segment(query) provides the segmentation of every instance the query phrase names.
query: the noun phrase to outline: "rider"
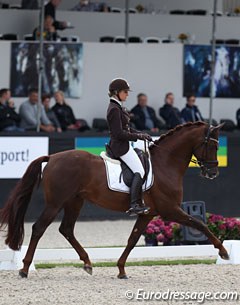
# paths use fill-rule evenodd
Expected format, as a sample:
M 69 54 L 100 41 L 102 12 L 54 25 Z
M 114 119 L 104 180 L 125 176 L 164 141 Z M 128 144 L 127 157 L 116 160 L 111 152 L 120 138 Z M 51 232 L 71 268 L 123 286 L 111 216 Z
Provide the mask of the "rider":
M 145 140 L 152 141 L 151 135 L 132 129 L 130 126 L 130 117 L 127 111 L 123 106 L 123 102 L 125 102 L 128 96 L 130 90 L 130 86 L 126 80 L 121 78 L 113 79 L 109 86 L 109 91 L 110 103 L 107 112 L 107 117 L 110 133 L 110 140 L 109 147 L 115 158 L 120 158 L 132 171 L 134 175 L 130 190 L 131 204 L 130 209 L 126 212 L 131 216 L 137 214 L 147 214 L 150 208 L 145 205 L 142 199 L 142 191 L 143 179 L 145 172 L 141 162 L 137 154 L 134 150 L 129 141 Z

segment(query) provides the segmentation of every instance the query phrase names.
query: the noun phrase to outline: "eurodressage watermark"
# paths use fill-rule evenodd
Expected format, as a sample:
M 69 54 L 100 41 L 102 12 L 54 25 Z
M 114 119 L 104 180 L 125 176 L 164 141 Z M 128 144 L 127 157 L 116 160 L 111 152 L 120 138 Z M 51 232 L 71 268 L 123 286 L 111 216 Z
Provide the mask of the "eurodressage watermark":
M 226 292 L 227 291 L 215 292 L 209 292 L 202 291 L 198 292 L 194 291 L 195 292 L 185 291 L 172 291 L 168 289 L 167 291 L 147 291 L 143 289 L 139 289 L 135 292 L 131 290 L 125 291 L 125 296 L 127 300 L 148 301 L 163 301 L 161 300 L 168 301 L 195 301 L 199 304 L 204 304 L 206 300 L 207 302 L 212 301 L 236 301 L 240 300 L 240 295 L 236 291 L 232 291 Z

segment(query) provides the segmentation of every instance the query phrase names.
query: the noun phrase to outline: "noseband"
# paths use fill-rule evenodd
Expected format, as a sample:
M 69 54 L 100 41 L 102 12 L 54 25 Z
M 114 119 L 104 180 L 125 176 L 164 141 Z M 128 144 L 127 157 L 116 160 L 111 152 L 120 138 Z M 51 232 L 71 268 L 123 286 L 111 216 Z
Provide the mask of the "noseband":
M 219 145 L 219 141 L 218 140 L 211 137 L 210 136 L 211 131 L 209 126 L 207 133 L 207 134 L 204 139 L 204 142 L 200 144 L 195 148 L 193 150 L 193 154 L 196 156 L 195 154 L 196 150 L 203 146 L 204 146 L 201 159 L 193 160 L 192 158 L 191 162 L 196 164 L 198 165 L 207 172 L 211 170 L 211 168 L 219 166 L 218 165 L 218 160 L 208 160 L 208 148 L 210 141 L 216 142 L 218 146 Z

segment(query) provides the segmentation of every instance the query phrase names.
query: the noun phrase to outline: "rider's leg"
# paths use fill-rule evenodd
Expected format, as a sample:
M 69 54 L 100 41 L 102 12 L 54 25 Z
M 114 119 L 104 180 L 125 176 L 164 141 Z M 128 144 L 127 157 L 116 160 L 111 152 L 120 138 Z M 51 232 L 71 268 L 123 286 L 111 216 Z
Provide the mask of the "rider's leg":
M 143 201 L 142 196 L 142 189 L 143 179 L 145 172 L 141 162 L 137 154 L 132 147 L 133 146 L 129 146 L 129 151 L 124 155 L 120 157 L 134 173 L 134 175 L 132 183 L 130 190 L 131 204 L 130 209 L 126 212 L 130 215 L 148 213 L 149 209 L 150 208 L 146 207 Z

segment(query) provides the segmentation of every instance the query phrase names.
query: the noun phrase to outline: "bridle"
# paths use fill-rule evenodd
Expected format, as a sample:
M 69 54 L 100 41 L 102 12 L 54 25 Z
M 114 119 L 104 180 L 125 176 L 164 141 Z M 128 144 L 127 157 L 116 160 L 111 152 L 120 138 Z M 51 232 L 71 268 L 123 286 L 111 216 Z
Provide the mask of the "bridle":
M 196 150 L 203 146 L 204 146 L 201 159 L 196 159 L 198 160 L 191 159 L 191 162 L 200 166 L 200 168 L 208 172 L 213 168 L 218 166 L 218 160 L 208 160 L 208 148 L 210 141 L 216 142 L 218 147 L 219 146 L 219 142 L 218 140 L 211 137 L 211 127 L 209 126 L 208 130 L 203 142 L 193 149 L 193 153 L 196 157 L 195 151 L 196 153 Z

